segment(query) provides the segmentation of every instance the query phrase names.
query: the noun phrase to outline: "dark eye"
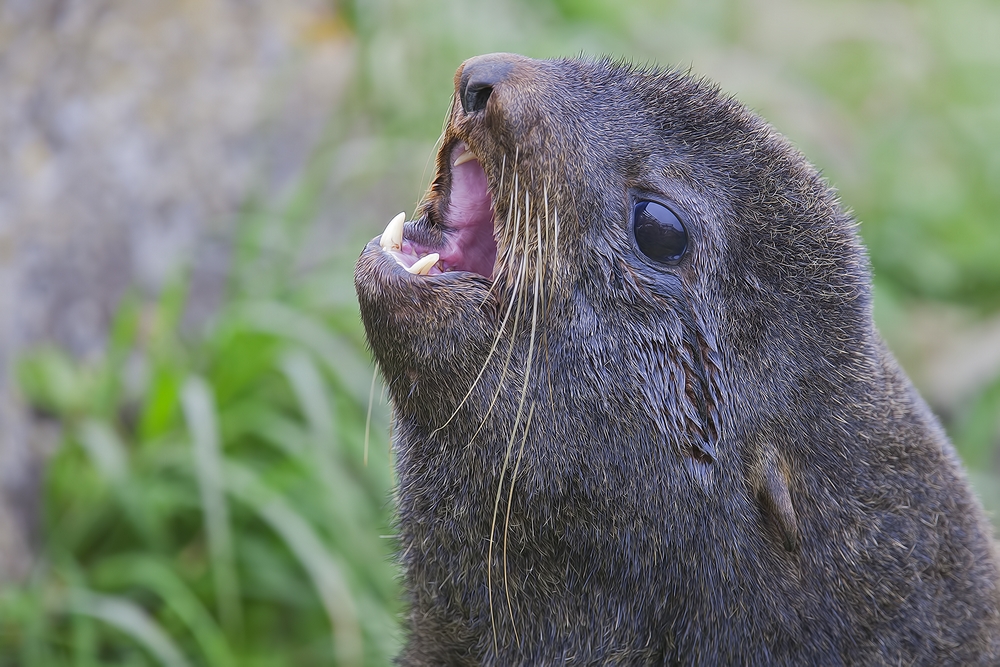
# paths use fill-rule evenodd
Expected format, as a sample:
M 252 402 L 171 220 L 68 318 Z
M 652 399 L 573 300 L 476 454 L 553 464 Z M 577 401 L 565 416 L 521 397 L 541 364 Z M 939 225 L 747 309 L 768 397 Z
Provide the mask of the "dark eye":
M 641 200 L 634 205 L 632 211 L 632 221 L 635 237 L 639 250 L 651 260 L 666 263 L 675 263 L 680 260 L 687 246 L 687 233 L 679 217 L 667 207 L 655 201 Z

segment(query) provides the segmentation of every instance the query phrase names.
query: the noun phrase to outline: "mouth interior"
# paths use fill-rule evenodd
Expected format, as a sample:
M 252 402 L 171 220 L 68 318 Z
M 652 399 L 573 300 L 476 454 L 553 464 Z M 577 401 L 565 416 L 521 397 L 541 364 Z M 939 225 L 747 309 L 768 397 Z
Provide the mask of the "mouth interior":
M 450 158 L 452 166 L 452 180 L 449 204 L 445 217 L 447 225 L 453 231 L 448 237 L 447 246 L 441 254 L 441 263 L 448 269 L 470 271 L 491 279 L 496 259 L 497 248 L 494 236 L 494 213 L 486 176 L 480 163 L 463 142 L 459 143 L 452 151 Z
M 427 254 L 438 253 L 439 259 L 426 273 L 433 275 L 450 271 L 465 271 L 475 273 L 492 280 L 497 253 L 497 248 L 494 236 L 494 212 L 485 172 L 479 161 L 463 141 L 452 148 L 449 158 L 451 169 L 451 185 L 446 207 L 443 212 L 444 241 L 442 247 L 431 247 L 404 236 L 401 248 L 393 253 L 400 264 L 409 267 Z

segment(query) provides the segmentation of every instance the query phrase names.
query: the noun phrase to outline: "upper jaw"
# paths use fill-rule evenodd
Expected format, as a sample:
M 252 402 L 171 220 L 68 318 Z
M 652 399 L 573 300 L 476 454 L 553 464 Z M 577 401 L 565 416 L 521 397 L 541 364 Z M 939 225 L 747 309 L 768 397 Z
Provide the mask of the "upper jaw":
M 404 223 L 405 214 L 398 214 L 389 224 L 380 239 L 380 246 L 402 266 L 415 275 L 434 275 L 456 271 L 472 272 L 490 280 L 495 276 L 496 252 L 494 205 L 487 177 L 479 158 L 464 141 L 454 140 L 442 148 L 439 173 L 420 209 L 423 215 L 408 223 Z

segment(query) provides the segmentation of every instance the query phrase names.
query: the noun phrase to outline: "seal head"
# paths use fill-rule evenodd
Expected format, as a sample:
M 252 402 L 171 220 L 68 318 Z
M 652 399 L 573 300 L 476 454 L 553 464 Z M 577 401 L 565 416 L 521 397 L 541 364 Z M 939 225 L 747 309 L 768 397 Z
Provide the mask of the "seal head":
M 606 60 L 532 60 L 506 53 L 468 60 L 459 70 L 434 181 L 412 221 L 396 220 L 363 250 L 354 276 L 367 337 L 393 402 L 400 551 L 409 603 L 409 637 L 400 664 L 996 664 L 1000 657 L 998 566 L 982 510 L 971 494 L 952 447 L 881 341 L 872 322 L 869 268 L 852 220 L 814 168 L 764 121 L 714 87 L 676 71 L 645 69 Z

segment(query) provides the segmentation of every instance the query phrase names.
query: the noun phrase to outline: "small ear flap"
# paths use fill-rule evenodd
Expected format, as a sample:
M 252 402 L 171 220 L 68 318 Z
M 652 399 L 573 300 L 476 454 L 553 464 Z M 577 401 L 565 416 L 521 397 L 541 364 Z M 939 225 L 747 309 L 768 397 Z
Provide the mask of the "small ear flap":
M 797 519 L 790 495 L 788 478 L 776 454 L 772 452 L 764 456 L 761 469 L 762 477 L 757 491 L 758 499 L 765 513 L 772 521 L 783 539 L 784 547 L 789 553 L 798 550 L 799 539 L 797 525 Z

